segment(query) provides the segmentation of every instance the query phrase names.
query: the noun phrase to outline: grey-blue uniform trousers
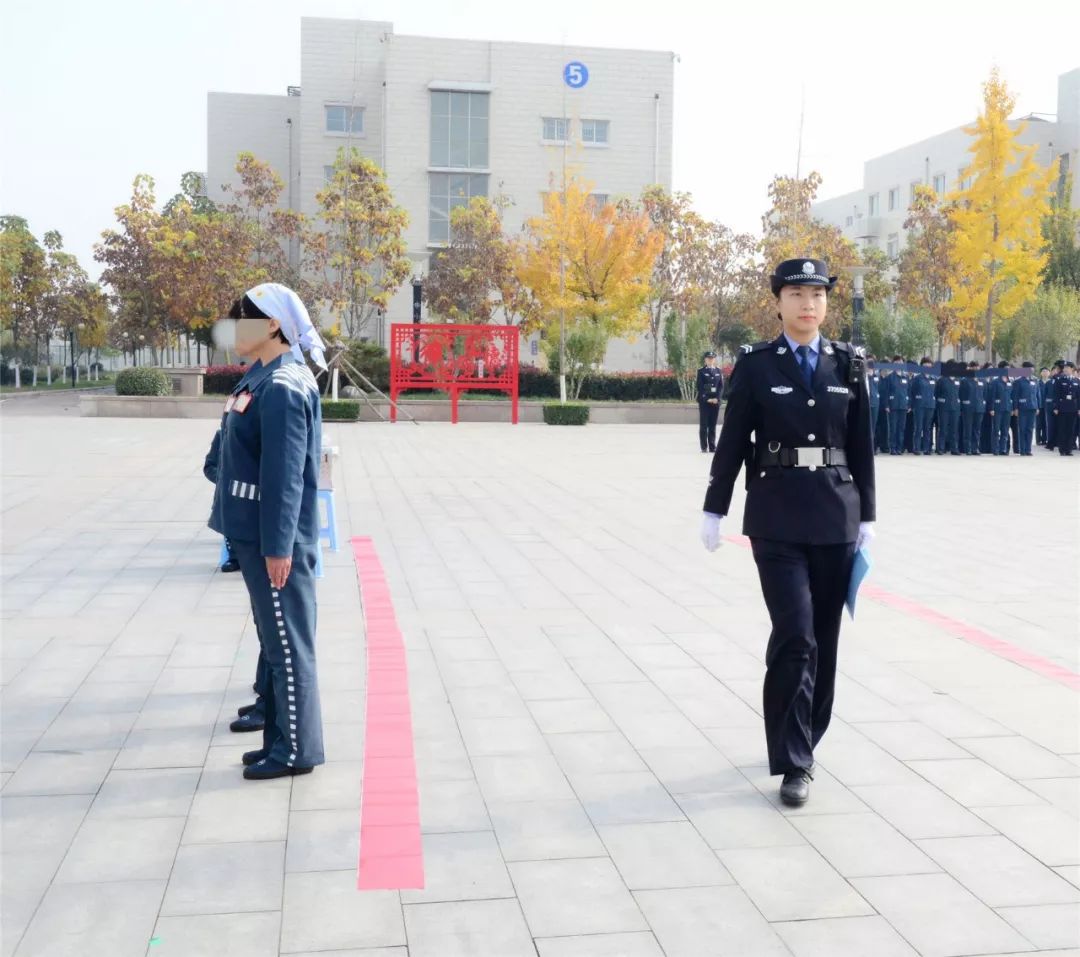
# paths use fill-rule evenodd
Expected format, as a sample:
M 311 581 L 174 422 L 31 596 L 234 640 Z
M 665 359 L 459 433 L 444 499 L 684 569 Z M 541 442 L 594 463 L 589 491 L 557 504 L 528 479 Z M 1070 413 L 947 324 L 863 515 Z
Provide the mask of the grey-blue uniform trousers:
M 912 450 L 917 454 L 930 454 L 933 450 L 933 430 L 936 404 L 935 399 L 935 378 L 928 373 L 920 372 L 912 377 L 910 387 L 910 398 L 912 409 L 913 428 L 912 439 Z M 939 443 L 940 441 L 940 423 L 939 425 Z
M 868 385 L 864 376 L 852 383 L 850 373 L 853 346 L 821 338 L 817 367 L 809 390 L 796 359 L 782 334 L 777 340 L 744 347 L 730 379 L 728 401 L 704 505 L 704 511 L 727 515 L 739 470 L 745 462 L 747 493 L 742 532 L 749 536 L 772 626 L 767 652 L 763 702 L 770 772 L 777 775 L 813 766 L 813 750 L 829 726 L 834 695 L 838 637 L 860 523 L 875 520 L 875 485 Z M 823 448 L 829 456 L 839 453 L 847 463 L 812 468 L 771 464 L 774 457 L 801 447 Z
M 1036 416 L 1040 410 L 1038 383 L 1029 377 L 1019 377 L 1012 383 L 1012 403 L 1017 423 L 1017 455 L 1031 455 Z
M 719 368 L 705 366 L 698 370 L 696 379 L 697 397 L 699 408 L 699 436 L 701 451 L 714 451 L 720 399 L 723 391 L 723 374 Z M 716 400 L 714 405 L 708 400 Z
M 315 659 L 316 607 L 315 578 L 319 530 L 317 495 L 321 438 L 321 409 L 318 388 L 308 368 L 290 352 L 266 365 L 254 363 L 233 391 L 233 396 L 251 395 L 250 402 L 242 413 L 235 407 L 222 416 L 219 471 L 209 526 L 232 542 L 251 600 L 266 666 L 257 692 L 266 700 L 263 746 L 271 760 L 293 767 L 310 767 L 324 762 L 323 738 Z M 270 584 L 265 558 L 292 556 L 292 568 L 285 586 L 278 590 Z
M 961 455 L 959 430 L 961 409 L 960 388 L 960 379 L 941 376 L 935 387 L 935 400 L 937 404 L 938 434 L 936 451 L 939 455 L 948 452 L 954 455 Z
M 204 461 L 203 472 L 205 477 L 216 486 L 218 478 L 220 456 L 221 430 L 219 429 L 215 434 L 209 451 Z M 262 641 L 260 636 L 260 647 L 253 690 L 257 692 L 267 678 L 264 673 L 266 666 L 265 660 L 262 650 Z M 255 712 L 261 717 L 266 717 L 265 699 L 258 695 L 255 702 Z M 226 540 L 230 558 L 234 558 L 234 553 L 231 543 Z M 252 605 L 252 613 L 258 635 L 258 620 L 254 612 L 254 605 Z
M 910 407 L 909 386 L 909 377 L 906 372 L 894 371 L 887 379 L 886 406 L 889 418 L 889 454 L 902 454 L 904 450 L 906 421 Z
M 874 451 L 877 452 L 879 444 L 877 438 L 878 422 L 879 418 L 881 381 L 880 373 L 868 370 L 867 376 L 869 389 L 870 401 L 871 427 Z
M 1008 455 L 1009 429 L 1012 407 L 1012 399 L 1011 386 L 1007 376 L 993 378 L 988 387 L 987 404 L 991 420 L 991 450 L 994 455 Z
M 979 430 L 976 426 L 976 380 L 970 376 L 966 376 L 960 380 L 959 391 L 959 396 L 961 408 L 961 449 L 964 454 L 969 455 L 979 454 L 978 443 L 978 436 Z M 981 424 L 981 414 L 977 417 Z

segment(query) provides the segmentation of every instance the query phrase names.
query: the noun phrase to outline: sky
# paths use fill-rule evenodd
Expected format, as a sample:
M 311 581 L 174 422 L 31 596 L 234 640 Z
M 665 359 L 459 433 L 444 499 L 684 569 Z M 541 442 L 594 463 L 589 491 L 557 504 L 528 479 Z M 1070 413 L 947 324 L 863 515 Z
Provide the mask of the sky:
M 206 167 L 206 94 L 210 91 L 284 94 L 286 86 L 300 84 L 300 17 L 317 16 L 387 20 L 402 34 L 669 50 L 680 56 L 675 69 L 674 188 L 691 192 L 699 212 L 739 230 L 758 231 L 772 176 L 796 172 L 801 98 L 806 95 L 801 172 L 817 169 L 824 178 L 819 199 L 860 188 L 863 160 L 971 121 L 981 105 L 981 85 L 996 64 L 1017 98 L 1016 114 L 1055 112 L 1057 75 L 1080 66 L 1080 14 L 1069 0 L 853 2 L 849 0 L 776 0 L 731 7 L 684 0 L 546 0 L 539 4 L 498 0 L 329 0 L 240 2 L 232 0 L 7 0 L 0 39 L 0 93 L 5 133 L 0 149 L 0 213 L 24 216 L 37 236 L 56 228 L 93 277 L 101 270 L 91 257 L 93 244 L 114 221 L 113 208 L 127 200 L 136 173 L 153 175 L 161 201 L 178 191 L 181 173 Z

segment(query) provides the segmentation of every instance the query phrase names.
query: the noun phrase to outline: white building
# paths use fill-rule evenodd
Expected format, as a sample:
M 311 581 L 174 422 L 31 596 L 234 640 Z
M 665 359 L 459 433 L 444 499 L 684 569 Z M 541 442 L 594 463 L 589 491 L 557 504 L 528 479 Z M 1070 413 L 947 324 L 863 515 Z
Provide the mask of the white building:
M 917 184 L 929 185 L 941 196 L 957 188 L 963 182 L 970 159 L 969 149 L 972 139 L 963 126 L 901 148 L 865 162 L 862 189 L 818 202 L 811 208 L 814 217 L 840 228 L 847 238 L 882 249 L 892 258 L 898 254 L 905 240 L 904 222 Z M 1059 76 L 1057 114 L 1036 114 L 1011 122 L 1014 128 L 1022 122 L 1027 124 L 1019 142 L 1036 147 L 1036 160 L 1045 166 L 1060 158 L 1062 172 L 1076 173 L 1080 159 L 1080 68 Z M 1072 204 L 1080 207 L 1080 187 L 1073 189 Z
M 520 230 L 525 220 L 542 212 L 542 194 L 560 181 L 564 160 L 592 184 L 598 199 L 637 195 L 653 182 L 672 187 L 672 108 L 674 57 L 672 53 L 402 36 L 385 22 L 304 18 L 301 22 L 301 84 L 282 96 L 209 93 L 207 195 L 218 200 L 222 184 L 235 182 L 236 155 L 246 149 L 272 164 L 288 185 L 285 201 L 293 208 L 315 215 L 317 194 L 341 146 L 354 146 L 384 169 L 396 202 L 409 212 L 408 251 L 418 277 L 425 274 L 430 253 L 447 242 L 450 209 L 476 195 L 506 195 L 513 203 L 503 218 L 508 233 Z M 641 338 L 635 343 L 614 343 L 608 353 L 608 368 L 646 368 L 651 343 Z M 411 321 L 412 288 L 408 282 L 393 299 L 383 322 L 367 334 L 385 343 L 388 323 Z M 524 346 L 523 362 L 536 354 L 536 342 Z

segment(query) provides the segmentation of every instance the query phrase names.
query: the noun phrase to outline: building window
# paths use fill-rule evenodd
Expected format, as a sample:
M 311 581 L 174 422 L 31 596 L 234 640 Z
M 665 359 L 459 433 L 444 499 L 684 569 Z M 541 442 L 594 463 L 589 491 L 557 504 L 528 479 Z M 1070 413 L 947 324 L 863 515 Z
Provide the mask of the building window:
M 364 109 L 342 105 L 326 105 L 325 110 L 325 132 L 329 134 L 342 135 L 355 135 L 364 133 Z
M 887 241 L 887 254 L 890 259 L 894 259 L 898 257 L 899 251 L 899 235 L 894 233 L 889 235 Z
M 890 188 L 888 192 L 888 209 L 890 212 L 898 209 L 900 204 L 900 189 L 898 186 Z
M 450 215 L 454 208 L 467 205 L 473 196 L 487 196 L 488 174 L 451 173 L 430 172 L 429 233 L 429 243 L 445 245 L 450 242 Z
M 944 195 L 946 188 L 946 177 L 944 173 L 939 173 L 934 175 L 933 180 L 933 190 L 939 197 Z
M 958 169 L 958 182 L 960 190 L 969 190 L 973 184 L 974 177 L 970 175 L 968 169 L 964 168 Z
M 879 208 L 880 204 L 879 199 L 879 194 L 875 193 L 875 194 L 870 195 L 868 203 L 868 215 L 872 217 L 879 215 Z
M 565 118 L 542 117 L 542 139 L 546 142 L 561 143 L 565 143 L 569 141 L 569 120 Z
M 582 142 L 587 144 L 602 145 L 607 145 L 609 142 L 609 121 L 605 120 L 581 120 L 581 134 Z
M 909 205 L 914 205 L 917 195 L 917 188 L 921 185 L 921 181 L 911 181 L 909 189 Z
M 598 210 L 606 206 L 610 203 L 610 195 L 605 193 L 591 193 L 589 197 L 589 203 L 593 208 Z
M 846 218 L 845 225 L 850 228 L 853 224 L 853 216 L 848 215 Z
M 324 165 L 323 168 L 324 184 L 330 183 L 333 179 L 335 175 L 336 167 L 332 165 Z
M 431 95 L 431 126 L 430 165 L 436 167 L 484 169 L 488 166 L 489 130 L 489 93 L 433 91 Z

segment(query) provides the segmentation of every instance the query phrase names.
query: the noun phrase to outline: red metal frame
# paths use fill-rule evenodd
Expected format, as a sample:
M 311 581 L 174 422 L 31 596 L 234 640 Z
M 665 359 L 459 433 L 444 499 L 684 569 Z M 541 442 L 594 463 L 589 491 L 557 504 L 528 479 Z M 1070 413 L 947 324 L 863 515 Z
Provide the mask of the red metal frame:
M 461 392 L 473 390 L 505 391 L 511 396 L 512 424 L 518 424 L 519 330 L 516 326 L 415 323 L 391 324 L 390 373 L 391 422 L 396 421 L 396 404 L 399 394 L 407 389 L 428 388 L 448 391 L 451 399 L 452 423 L 458 423 L 458 399 Z

